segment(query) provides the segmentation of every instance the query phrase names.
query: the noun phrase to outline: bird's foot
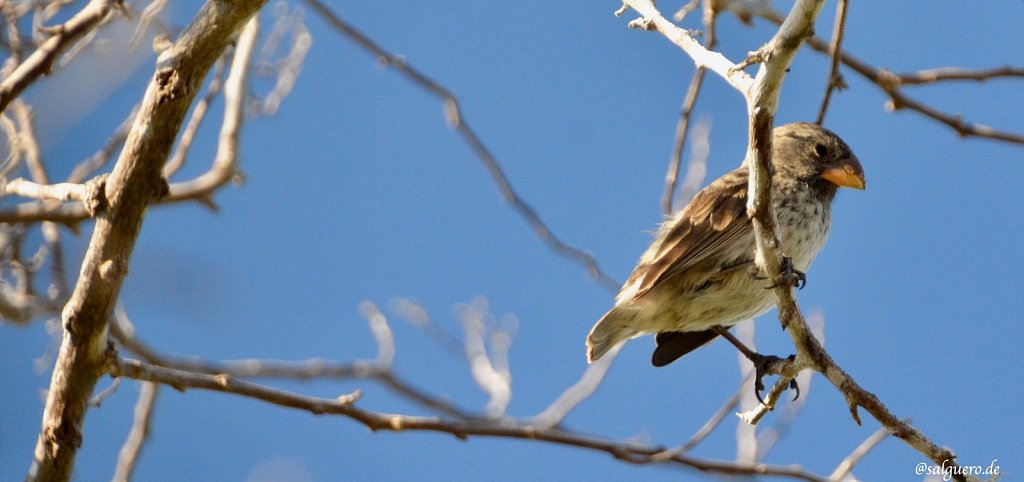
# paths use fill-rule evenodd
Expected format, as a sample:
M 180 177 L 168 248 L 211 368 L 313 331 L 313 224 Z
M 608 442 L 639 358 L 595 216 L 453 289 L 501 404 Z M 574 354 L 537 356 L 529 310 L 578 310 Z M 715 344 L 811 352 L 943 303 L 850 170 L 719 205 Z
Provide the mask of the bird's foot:
M 784 285 L 792 286 L 802 290 L 806 284 L 806 274 L 794 268 L 791 257 L 784 256 L 782 260 L 781 272 L 779 276 L 772 285 L 765 289 L 772 289 Z
M 765 404 L 764 400 L 761 393 L 765 388 L 763 381 L 763 377 L 768 374 L 777 373 L 778 371 L 773 369 L 774 366 L 780 363 L 795 361 L 795 354 L 785 358 L 769 355 L 763 355 L 756 353 L 752 354 L 747 354 L 748 359 L 753 363 L 755 370 L 754 392 L 757 399 L 761 404 Z M 791 379 L 787 388 L 795 390 L 795 394 L 794 401 L 798 399 L 800 395 L 800 390 L 795 378 Z
M 795 354 L 785 358 L 776 356 L 759 354 L 748 347 L 728 331 L 725 327 L 716 325 L 710 330 L 724 338 L 736 347 L 755 367 L 755 378 L 754 383 L 755 395 L 760 403 L 765 404 L 761 393 L 765 388 L 763 381 L 764 375 L 783 373 L 785 369 L 795 361 Z M 796 391 L 795 400 L 799 398 L 800 392 L 799 387 L 794 377 L 789 383 L 787 387 Z

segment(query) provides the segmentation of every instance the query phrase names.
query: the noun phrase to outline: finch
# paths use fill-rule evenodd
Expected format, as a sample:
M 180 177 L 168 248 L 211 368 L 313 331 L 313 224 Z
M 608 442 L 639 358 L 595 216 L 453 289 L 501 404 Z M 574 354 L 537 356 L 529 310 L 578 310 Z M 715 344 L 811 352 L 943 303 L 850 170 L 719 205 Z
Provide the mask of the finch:
M 755 243 L 752 224 L 746 209 L 748 197 L 748 166 L 744 164 L 707 185 L 681 210 L 661 225 L 652 244 L 646 251 L 616 297 L 615 304 L 592 328 L 587 338 L 588 361 L 594 362 L 619 343 L 645 334 L 656 334 L 652 364 L 661 367 L 717 338 L 716 325 L 728 328 L 743 320 L 762 314 L 776 304 L 770 283 L 755 264 Z M 866 188 L 862 166 L 847 144 L 831 131 L 810 123 L 792 123 L 773 130 L 773 159 L 772 197 L 782 249 L 793 270 L 803 274 L 825 243 L 830 226 L 830 207 L 839 187 Z

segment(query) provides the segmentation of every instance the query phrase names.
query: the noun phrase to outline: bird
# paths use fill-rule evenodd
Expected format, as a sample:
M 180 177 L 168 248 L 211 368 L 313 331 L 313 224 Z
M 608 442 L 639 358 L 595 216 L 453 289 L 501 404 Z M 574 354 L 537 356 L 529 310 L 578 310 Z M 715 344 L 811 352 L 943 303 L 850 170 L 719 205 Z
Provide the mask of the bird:
M 693 197 L 688 204 L 661 224 L 650 247 L 646 250 L 616 297 L 614 306 L 594 324 L 586 339 L 588 362 L 594 362 L 620 343 L 642 335 L 655 334 L 655 347 L 651 361 L 655 367 L 664 366 L 715 339 L 721 332 L 744 320 L 758 316 L 774 306 L 773 283 L 755 260 L 756 248 L 752 223 L 747 211 L 749 170 L 745 160 L 741 166 L 710 183 Z M 815 124 L 798 122 L 776 127 L 773 131 L 772 163 L 773 167 L 771 195 L 785 266 L 803 282 L 806 271 L 826 241 L 831 222 L 831 205 L 840 187 L 863 190 L 866 186 L 862 166 L 847 144 L 833 132 Z

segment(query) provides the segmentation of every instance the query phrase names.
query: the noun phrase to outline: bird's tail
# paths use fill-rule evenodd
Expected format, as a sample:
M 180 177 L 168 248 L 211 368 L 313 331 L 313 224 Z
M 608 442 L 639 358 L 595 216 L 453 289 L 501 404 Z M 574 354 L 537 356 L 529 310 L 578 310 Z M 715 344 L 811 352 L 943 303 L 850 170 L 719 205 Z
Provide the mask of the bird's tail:
M 593 327 L 587 337 L 587 353 L 589 362 L 595 362 L 611 349 L 620 343 L 639 335 L 635 327 L 636 311 L 625 307 L 614 307 L 605 314 Z

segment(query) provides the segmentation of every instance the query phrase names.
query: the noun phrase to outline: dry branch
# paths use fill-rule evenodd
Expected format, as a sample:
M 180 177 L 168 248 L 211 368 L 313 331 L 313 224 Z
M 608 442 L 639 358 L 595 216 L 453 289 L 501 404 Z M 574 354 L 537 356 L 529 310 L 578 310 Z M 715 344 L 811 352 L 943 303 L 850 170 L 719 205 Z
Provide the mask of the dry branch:
M 76 286 L 62 313 L 64 332 L 59 355 L 51 380 L 32 466 L 26 479 L 44 481 L 69 480 L 82 438 L 81 430 L 90 397 L 97 381 L 108 364 L 107 322 L 111 317 L 147 207 L 166 195 L 168 188 L 162 173 L 162 168 L 186 113 L 211 65 L 232 40 L 243 24 L 261 7 L 265 0 L 225 2 L 216 0 L 207 2 L 175 44 L 160 55 L 155 73 L 148 87 L 134 125 L 104 190 L 104 209 L 98 217 Z
M 909 85 L 946 80 L 967 80 L 982 81 L 994 78 L 1007 77 L 1024 77 L 1024 69 L 1008 67 L 972 71 L 964 69 L 936 69 L 922 71 L 916 74 L 895 74 L 885 69 L 875 67 L 839 49 L 839 58 L 842 63 L 875 85 L 891 98 L 885 107 L 890 110 L 908 109 L 919 113 L 951 128 L 962 137 L 974 136 L 1016 144 L 1024 144 L 1024 134 L 1001 130 L 985 125 L 967 121 L 961 115 L 944 112 L 907 96 L 900 87 L 904 85 Z M 806 42 L 812 49 L 824 53 L 829 53 L 829 43 L 817 37 L 809 37 Z M 782 16 L 773 10 L 758 9 L 754 14 L 776 24 L 781 24 Z
M 376 412 L 359 408 L 355 403 L 358 398 L 358 392 L 333 399 L 310 397 L 238 380 L 226 375 L 211 375 L 164 368 L 136 361 L 117 358 L 111 361 L 110 371 L 112 375 L 139 379 L 169 385 L 180 390 L 195 388 L 225 392 L 257 399 L 282 406 L 308 411 L 314 414 L 335 414 L 350 417 L 372 430 L 405 431 L 421 431 L 447 433 L 461 439 L 472 437 L 493 437 L 534 440 L 605 452 L 621 460 L 635 464 L 668 463 L 718 474 L 733 475 L 775 475 L 816 482 L 826 482 L 824 478 L 806 472 L 795 466 L 790 467 L 765 464 L 746 464 L 698 459 L 679 454 L 666 457 L 664 448 L 609 440 L 554 428 L 543 429 L 509 420 L 481 420 L 455 421 L 434 417 L 425 417 Z
M 11 101 L 40 76 L 49 74 L 55 59 L 81 38 L 94 30 L 110 14 L 112 9 L 120 5 L 120 0 L 92 0 L 68 21 L 58 26 L 46 29 L 51 36 L 44 42 L 7 77 L 0 84 L 0 112 L 4 111 Z
M 345 21 L 319 0 L 304 0 L 335 30 L 375 56 L 381 65 L 393 68 L 415 84 L 438 98 L 442 101 L 447 122 L 452 128 L 456 129 L 488 171 L 499 190 L 503 199 L 532 227 L 537 236 L 557 254 L 583 265 L 591 276 L 609 289 L 617 290 L 621 284 L 605 273 L 591 254 L 564 242 L 552 232 L 533 207 L 528 204 L 515 190 L 500 164 L 473 129 L 469 125 L 461 111 L 458 99 L 447 88 L 410 65 L 404 57 L 390 53 L 367 36 Z
M 783 258 L 771 198 L 771 162 L 773 121 L 783 80 L 792 60 L 802 43 L 812 35 L 814 20 L 824 0 L 797 0 L 785 20 L 778 19 L 781 26 L 771 40 L 744 62 L 732 66 L 720 65 L 713 69 L 745 96 L 750 119 L 749 142 L 746 158 L 750 169 L 748 212 L 752 219 L 757 247 L 757 263 L 774 279 L 779 279 Z M 790 378 L 809 367 L 823 374 L 846 397 L 851 414 L 858 423 L 857 407 L 863 407 L 893 434 L 937 464 L 947 466 L 956 464 L 954 453 L 937 445 L 917 430 L 888 411 L 877 397 L 861 387 L 835 363 L 810 331 L 796 303 L 792 286 L 782 282 L 775 287 L 780 322 L 789 333 L 797 350 L 795 361 L 783 360 L 769 372 Z M 627 1 L 623 3 L 639 11 L 644 17 L 630 24 L 644 26 L 655 25 L 658 31 L 693 57 L 699 66 L 707 59 L 730 62 L 719 54 L 710 53 L 677 27 L 665 20 L 649 1 Z M 761 69 L 749 85 L 745 82 L 736 82 L 722 73 L 733 72 L 751 62 L 761 62 Z

